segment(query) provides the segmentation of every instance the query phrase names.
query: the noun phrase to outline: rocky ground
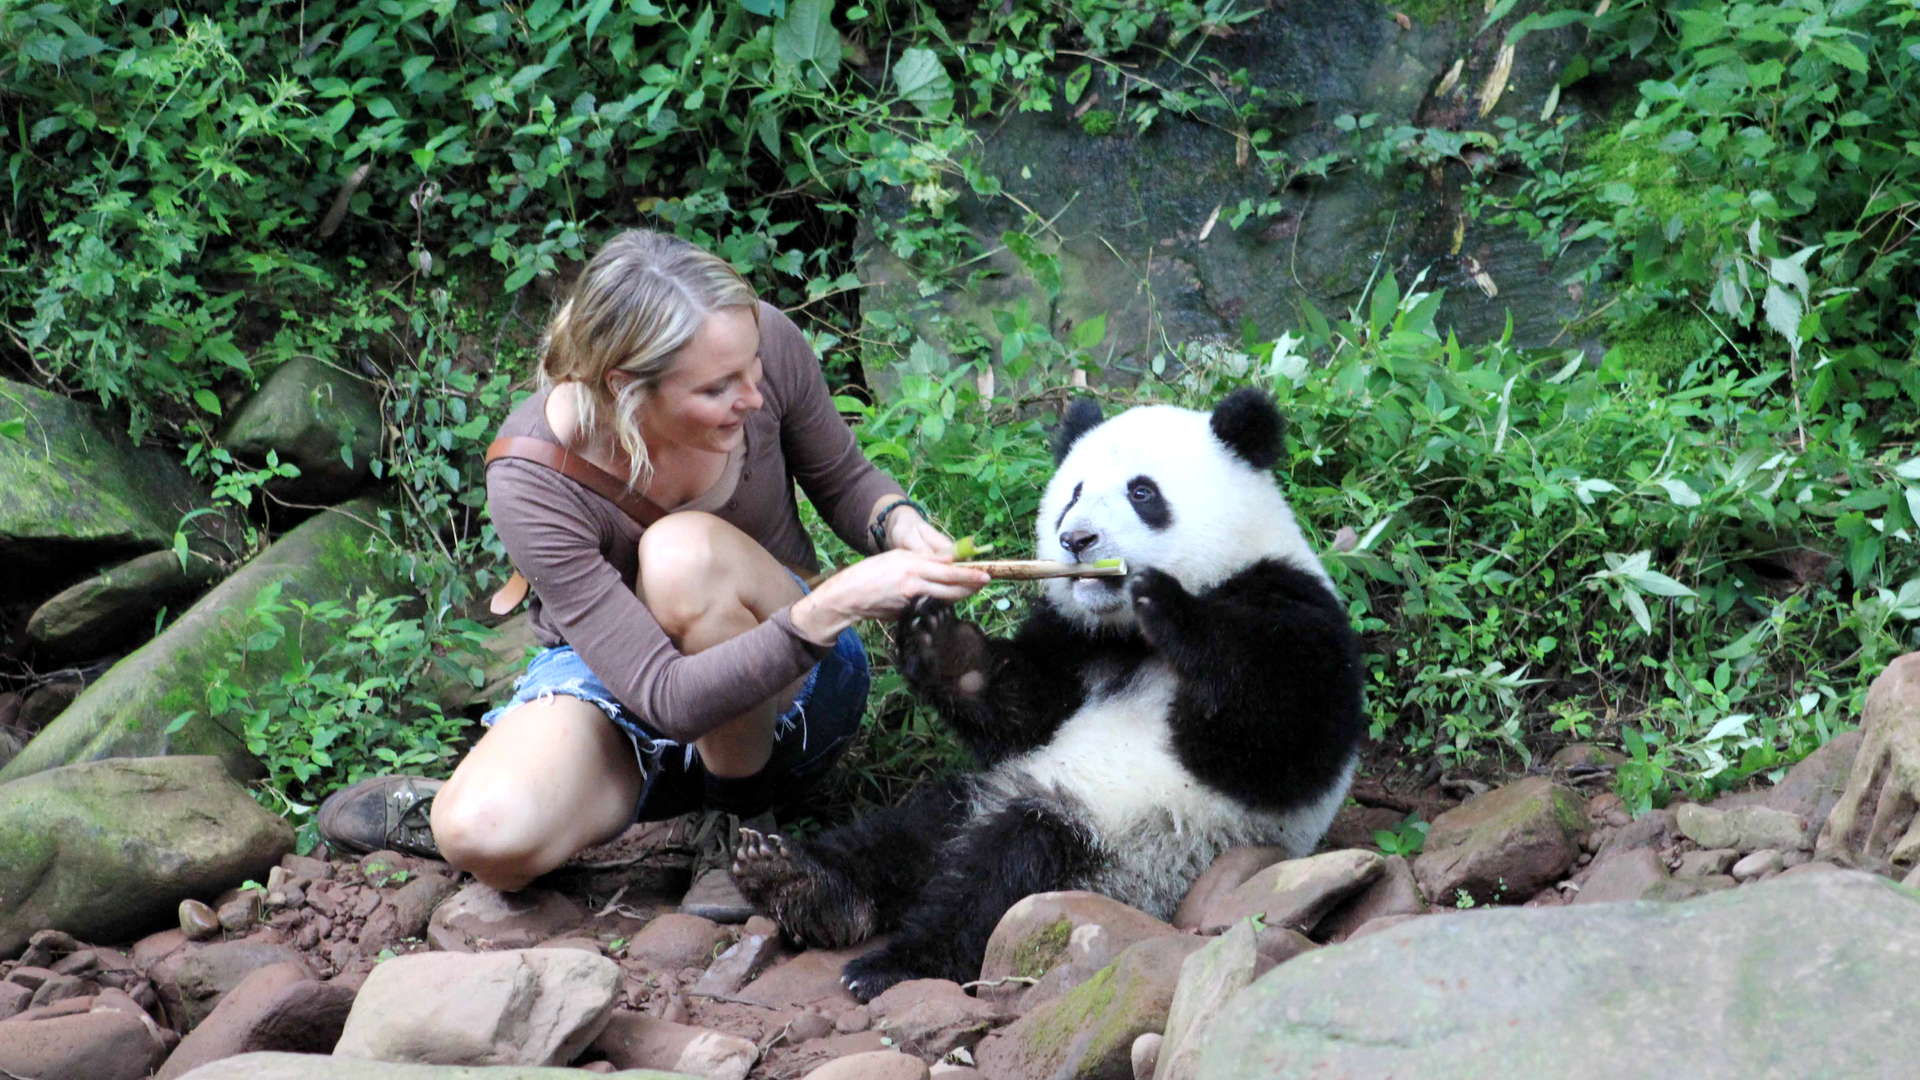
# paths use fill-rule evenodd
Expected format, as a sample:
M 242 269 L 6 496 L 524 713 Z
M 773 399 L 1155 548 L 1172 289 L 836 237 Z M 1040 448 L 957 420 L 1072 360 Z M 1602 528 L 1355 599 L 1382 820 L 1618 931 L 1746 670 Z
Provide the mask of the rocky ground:
M 962 1077 L 1224 1077 L 1330 1074 L 1519 1075 L 1530 1054 L 1553 1053 L 1558 1075 L 1601 1074 L 1562 1051 L 1584 1041 L 1594 1064 L 1688 1031 L 1698 1037 L 1663 1050 L 1696 1076 L 1803 1075 L 1791 1063 L 1849 1064 L 1843 1075 L 1892 1075 L 1895 1003 L 1920 990 L 1920 907 L 1911 891 L 1849 866 L 1894 872 L 1913 863 L 1913 778 L 1920 776 L 1920 653 L 1899 660 L 1875 686 L 1862 731 L 1842 736 L 1768 788 L 1628 818 L 1615 794 L 1583 790 L 1607 765 L 1587 750 L 1563 754 L 1551 770 L 1474 794 L 1437 816 L 1417 857 L 1380 854 L 1373 831 L 1399 822 L 1400 809 L 1350 804 L 1319 855 L 1285 862 L 1261 848 L 1229 851 L 1196 884 L 1170 925 L 1091 893 L 1030 896 L 1002 919 L 976 982 L 913 981 L 862 1006 L 837 983 L 849 953 L 795 951 L 764 918 L 729 927 L 672 910 L 688 859 L 678 823 L 646 826 L 627 840 L 646 856 L 621 869 L 559 873 L 518 894 L 500 894 L 428 861 L 384 851 L 356 859 L 292 855 L 284 825 L 257 810 L 212 758 L 119 759 L 66 767 L 0 786 L 0 832 L 30 805 L 57 845 L 0 837 L 26 856 L 1 872 L 0 1075 L 41 1078 L 358 1077 L 374 1062 L 424 1062 L 420 1077 L 552 1075 L 638 1070 L 711 1078 Z M 99 804 L 146 806 L 136 823 L 87 816 Z M 128 942 L 114 927 L 179 923 Z M 1808 1011 L 1813 999 L 1859 1007 Z

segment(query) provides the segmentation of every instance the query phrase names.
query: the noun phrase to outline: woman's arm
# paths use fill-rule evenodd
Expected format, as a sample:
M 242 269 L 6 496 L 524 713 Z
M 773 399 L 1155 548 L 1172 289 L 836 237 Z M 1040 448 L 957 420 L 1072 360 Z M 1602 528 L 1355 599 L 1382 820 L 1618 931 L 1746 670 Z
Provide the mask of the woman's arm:
M 586 500 L 591 497 L 557 474 L 531 463 L 501 460 L 487 470 L 488 502 L 493 522 L 516 567 L 530 580 L 546 616 L 617 698 L 667 738 L 689 742 L 769 698 L 804 674 L 820 657 L 820 647 L 791 621 L 791 609 L 783 609 L 754 629 L 693 656 L 683 656 L 601 550 L 602 540 Z

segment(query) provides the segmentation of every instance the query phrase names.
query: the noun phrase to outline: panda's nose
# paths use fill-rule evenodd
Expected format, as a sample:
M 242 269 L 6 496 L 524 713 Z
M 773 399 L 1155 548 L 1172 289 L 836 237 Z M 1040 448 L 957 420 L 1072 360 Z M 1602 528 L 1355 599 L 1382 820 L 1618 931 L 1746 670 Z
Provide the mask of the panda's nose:
M 1061 547 L 1077 557 L 1097 542 L 1099 538 L 1097 534 L 1083 530 L 1075 530 L 1061 534 L 1059 540 Z

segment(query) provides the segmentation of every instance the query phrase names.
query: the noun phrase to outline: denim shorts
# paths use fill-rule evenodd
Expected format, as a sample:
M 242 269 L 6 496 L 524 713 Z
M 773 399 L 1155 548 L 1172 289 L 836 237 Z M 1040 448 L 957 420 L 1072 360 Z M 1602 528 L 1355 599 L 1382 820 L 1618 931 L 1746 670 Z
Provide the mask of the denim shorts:
M 759 809 L 791 802 L 815 784 L 845 751 L 858 729 L 869 687 L 868 659 L 858 635 L 850 628 L 840 635 L 833 649 L 809 671 L 792 705 L 776 718 L 772 755 L 755 788 Z M 643 778 L 643 789 L 636 808 L 635 821 L 661 820 L 708 807 L 709 778 L 694 746 L 662 737 L 618 700 L 571 646 L 549 647 L 533 658 L 516 684 L 510 700 L 482 716 L 482 724 L 490 726 L 511 707 L 554 695 L 575 697 L 601 709 L 632 741 Z M 744 813 L 755 812 L 745 807 L 729 807 Z

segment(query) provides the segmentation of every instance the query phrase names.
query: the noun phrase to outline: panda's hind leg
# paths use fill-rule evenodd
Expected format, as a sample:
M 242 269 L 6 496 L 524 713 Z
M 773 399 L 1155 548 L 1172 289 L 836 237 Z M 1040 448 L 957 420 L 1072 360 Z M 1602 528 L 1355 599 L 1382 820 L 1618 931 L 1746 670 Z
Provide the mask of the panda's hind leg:
M 883 810 L 804 841 L 743 829 L 731 865 L 732 878 L 748 901 L 779 924 L 788 936 L 810 947 L 844 948 L 891 929 L 934 871 L 936 852 L 963 819 L 964 803 L 956 786 L 943 785 L 919 790 L 900 807 Z
M 977 978 L 989 939 L 1004 913 L 1022 898 L 1037 893 L 1083 886 L 1096 860 L 1091 838 L 1056 801 L 1024 797 L 964 827 L 940 854 L 941 865 L 902 920 L 891 942 L 848 963 L 843 970 L 843 982 L 858 999 L 867 1002 L 897 983 L 916 978 L 945 978 L 961 983 Z

